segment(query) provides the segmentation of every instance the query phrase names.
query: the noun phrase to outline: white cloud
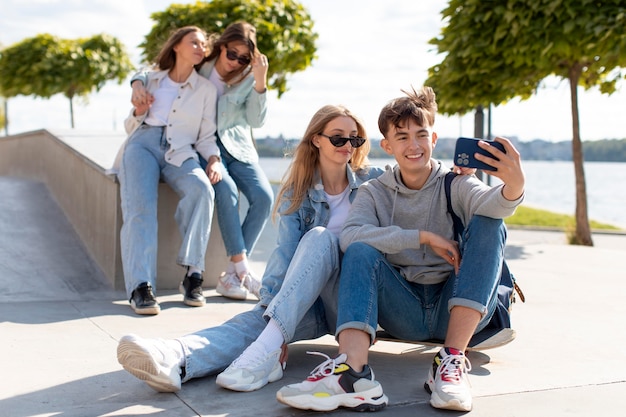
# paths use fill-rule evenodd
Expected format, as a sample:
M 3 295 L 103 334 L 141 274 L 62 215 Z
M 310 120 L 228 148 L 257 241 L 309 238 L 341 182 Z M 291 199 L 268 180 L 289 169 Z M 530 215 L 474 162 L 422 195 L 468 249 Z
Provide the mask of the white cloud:
M 312 114 L 321 106 L 330 103 L 346 105 L 362 117 L 371 136 L 379 137 L 376 122 L 379 110 L 389 99 L 402 94 L 399 90 L 421 85 L 427 77 L 427 69 L 442 58 L 434 54 L 428 40 L 438 35 L 441 24 L 440 12 L 448 3 L 444 0 L 421 1 L 407 0 L 366 1 L 362 0 L 302 0 L 315 22 L 315 29 L 319 34 L 317 58 L 306 71 L 295 74 L 288 81 L 289 91 L 279 100 L 271 92 L 268 124 L 255 132 L 258 137 L 283 134 L 287 137 L 297 137 L 302 134 Z M 150 13 L 163 10 L 175 1 L 153 0 L 4 0 L 0 20 L 0 45 L 7 46 L 40 33 L 50 33 L 63 38 L 76 38 L 104 32 L 117 37 L 125 44 L 135 64 L 140 64 L 139 45 L 152 26 Z M 571 136 L 570 98 L 567 84 L 550 81 L 550 86 L 540 90 L 532 99 L 521 103 L 517 100 L 493 110 L 492 131 L 496 134 L 516 136 L 525 141 L 540 137 L 549 140 L 569 140 Z M 592 91 L 579 94 L 582 139 L 625 138 L 626 132 L 622 119 L 626 104 L 626 92 L 622 91 L 610 97 Z M 75 104 L 75 120 L 77 129 L 122 130 L 123 120 L 129 109 L 130 90 L 127 83 L 120 85 L 110 82 L 101 91 L 90 96 L 88 105 Z M 48 100 L 18 97 L 8 101 L 10 133 L 46 128 L 69 128 L 69 105 L 65 97 L 54 97 Z M 442 138 L 473 134 L 473 115 L 460 118 L 438 117 L 436 128 Z M 192 3 L 196 1 L 178 1 L 175 3 Z

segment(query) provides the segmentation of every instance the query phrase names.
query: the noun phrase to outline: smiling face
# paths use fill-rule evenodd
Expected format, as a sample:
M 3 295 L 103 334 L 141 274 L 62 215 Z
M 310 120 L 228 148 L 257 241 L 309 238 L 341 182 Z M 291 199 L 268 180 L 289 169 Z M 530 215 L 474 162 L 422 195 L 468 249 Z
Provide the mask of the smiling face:
M 432 153 L 437 141 L 437 135 L 433 130 L 431 126 L 420 126 L 410 118 L 404 121 L 397 126 L 390 123 L 390 125 L 385 136 L 381 142 L 381 146 L 385 152 L 394 157 L 400 169 L 403 181 L 407 187 L 414 189 L 419 189 L 426 181 L 430 173 L 432 166 L 431 161 Z

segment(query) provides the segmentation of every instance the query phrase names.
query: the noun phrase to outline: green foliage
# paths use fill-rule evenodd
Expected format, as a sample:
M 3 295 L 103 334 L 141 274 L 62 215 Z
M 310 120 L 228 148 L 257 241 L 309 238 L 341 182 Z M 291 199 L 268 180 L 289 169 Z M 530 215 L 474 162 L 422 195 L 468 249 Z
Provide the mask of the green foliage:
M 70 99 L 76 95 L 86 96 L 94 89 L 98 90 L 109 80 L 117 79 L 120 84 L 132 69 L 132 65 L 122 43 L 114 37 L 102 34 L 88 38 L 73 40 L 64 40 L 48 34 L 42 34 L 26 39 L 4 50 L 0 59 L 0 89 L 5 97 L 13 97 L 19 95 L 35 95 L 46 99 L 61 92 Z
M 210 2 L 199 1 L 194 4 L 172 4 L 165 11 L 153 13 L 151 17 L 156 23 L 140 45 L 143 50 L 143 56 L 146 62 L 153 62 L 161 47 L 172 31 L 180 27 L 191 25 L 199 26 L 208 33 L 220 33 L 232 22 L 243 20 L 247 21 L 256 27 L 258 47 L 261 52 L 267 55 L 269 63 L 268 82 L 269 87 L 277 90 L 279 98 L 287 89 L 287 75 L 306 69 L 315 57 L 316 49 L 315 42 L 318 36 L 313 30 L 314 24 L 305 8 L 294 0 L 214 0 Z
M 553 75 L 567 79 L 570 85 L 572 117 L 572 151 L 576 180 L 576 230 L 574 239 L 577 244 L 592 245 L 588 217 L 578 105 L 578 86 L 589 88 L 596 86 L 604 93 L 612 93 L 616 88 L 616 82 L 626 76 L 626 2 L 619 0 L 450 0 L 449 6 L 443 11 L 444 18 L 448 20 L 448 25 L 443 29 L 442 36 L 431 41 L 445 57 L 442 63 L 431 68 L 426 83 L 434 88 L 439 98 L 440 110 L 446 114 L 464 113 L 473 108 L 490 104 L 498 105 L 514 97 L 529 98 L 544 78 Z
M 442 13 L 448 23 L 439 36 L 430 41 L 444 57 L 442 62 L 429 69 L 429 77 L 425 84 L 433 87 L 437 93 L 440 110 L 446 114 L 465 113 L 479 105 L 502 104 L 514 97 L 529 98 L 543 79 L 552 74 L 568 79 L 577 74 L 580 78 L 577 82 L 585 88 L 598 86 L 603 93 L 611 93 L 615 91 L 617 81 L 625 76 L 626 60 L 626 3 L 622 0 L 512 0 L 496 1 L 474 0 L 451 0 Z
M 72 99 L 76 96 L 87 97 L 94 89 L 98 91 L 108 80 L 115 80 L 119 83 L 123 82 L 133 67 L 122 43 L 111 35 L 101 34 L 88 38 L 73 40 L 60 39 L 49 34 L 41 34 L 22 41 L 3 50 L 0 59 L 0 90 L 5 98 L 21 95 L 30 95 L 47 98 L 60 93 L 64 94 L 70 101 L 71 123 L 74 127 L 73 118 Z
M 519 206 L 516 210 L 515 214 L 505 219 L 505 224 L 512 226 L 541 227 L 562 229 L 560 230 L 569 231 L 574 227 L 575 221 L 574 216 L 565 214 L 556 213 L 545 210 L 523 206 Z M 591 227 L 596 230 L 621 230 L 620 228 L 612 225 L 595 221 L 591 221 Z

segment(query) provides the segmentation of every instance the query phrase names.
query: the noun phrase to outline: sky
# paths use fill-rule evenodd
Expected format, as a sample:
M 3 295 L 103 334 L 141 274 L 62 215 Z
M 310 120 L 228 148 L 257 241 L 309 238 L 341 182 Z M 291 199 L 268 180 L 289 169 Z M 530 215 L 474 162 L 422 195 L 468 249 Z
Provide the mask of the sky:
M 379 111 L 386 102 L 403 94 L 400 90 L 421 86 L 427 78 L 428 68 L 442 61 L 428 41 L 439 34 L 443 24 L 440 13 L 447 5 L 447 0 L 301 0 L 315 23 L 314 29 L 319 34 L 317 56 L 311 67 L 288 78 L 288 90 L 279 100 L 273 91 L 269 92 L 269 110 L 266 125 L 254 131 L 256 137 L 270 137 L 300 138 L 314 112 L 325 104 L 344 104 L 363 119 L 370 137 L 380 138 L 376 123 Z M 0 47 L 6 47 L 41 33 L 49 33 L 65 39 L 71 39 L 105 33 L 115 36 L 125 44 L 134 64 L 141 66 L 139 45 L 154 23 L 150 18 L 151 13 L 164 10 L 172 3 L 192 3 L 196 1 L 132 0 L 4 0 L 0 17 Z M 540 138 L 550 141 L 572 140 L 569 86 L 568 82 L 548 77 L 533 98 L 522 102 L 516 99 L 492 109 L 492 134 L 527 141 Z M 626 83 L 622 81 L 617 92 L 610 96 L 600 94 L 596 89 L 578 93 L 582 140 L 626 138 L 626 124 L 623 120 L 626 109 Z M 75 129 L 123 132 L 123 121 L 130 109 L 130 87 L 126 81 L 120 85 L 111 80 L 98 92 L 91 93 L 87 101 L 74 100 Z M 69 102 L 62 94 L 48 99 L 19 96 L 8 101 L 9 134 L 41 129 L 70 129 Z M 440 137 L 474 136 L 473 114 L 461 117 L 438 116 L 434 127 Z

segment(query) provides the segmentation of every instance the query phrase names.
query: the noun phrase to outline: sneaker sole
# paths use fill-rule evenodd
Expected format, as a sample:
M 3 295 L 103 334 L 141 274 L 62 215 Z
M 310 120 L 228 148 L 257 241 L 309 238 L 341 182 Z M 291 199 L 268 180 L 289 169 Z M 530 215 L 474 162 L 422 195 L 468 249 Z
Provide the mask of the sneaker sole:
M 204 298 L 200 300 L 191 299 L 186 297 L 185 296 L 186 291 L 182 283 L 179 286 L 179 291 L 183 296 L 183 303 L 186 305 L 196 307 L 200 307 L 205 306 L 206 302 Z
M 434 381 L 432 381 L 429 373 L 429 379 L 424 384 L 425 389 L 431 396 L 429 401 L 432 407 L 439 409 L 443 409 L 468 412 L 472 410 L 472 403 L 463 402 L 457 399 L 451 399 L 446 401 L 439 397 L 438 393 L 434 393 L 432 387 L 431 389 L 431 384 L 434 385 Z
M 158 392 L 175 392 L 179 391 L 181 387 L 171 382 L 171 376 L 167 375 L 161 371 L 159 364 L 155 362 L 150 354 L 131 339 L 121 339 L 117 348 L 117 355 L 118 361 L 126 371 L 144 382 Z
M 269 383 L 275 382 L 283 378 L 283 372 L 280 366 L 277 369 L 273 371 L 265 378 L 258 380 L 245 384 L 235 382 L 233 383 L 231 378 L 222 374 L 219 374 L 216 379 L 216 384 L 224 388 L 235 391 L 242 392 L 248 392 L 257 390 L 261 388 Z
M 245 300 L 247 297 L 247 292 L 244 294 L 236 294 L 230 293 L 223 287 L 219 286 L 219 283 L 217 288 L 216 286 L 216 292 L 221 295 L 228 298 L 239 300 Z
M 431 394 L 430 402 L 431 406 L 438 409 L 442 409 L 468 412 L 472 410 L 472 405 L 470 402 L 469 404 L 461 402 L 462 401 L 454 399 L 447 401 L 445 401 L 439 397 L 435 392 Z
M 279 390 L 276 395 L 278 401 L 284 404 L 298 409 L 320 411 L 330 411 L 338 409 L 340 407 L 348 408 L 354 411 L 377 411 L 383 409 L 388 404 L 388 397 L 384 394 L 380 385 L 369 390 L 356 393 L 349 393 L 324 397 L 318 397 L 308 394 L 294 396 L 284 397 Z
M 131 307 L 134 311 L 136 314 L 143 315 L 156 315 L 160 313 L 160 306 L 158 305 L 151 307 L 137 307 L 132 301 L 131 303 Z

